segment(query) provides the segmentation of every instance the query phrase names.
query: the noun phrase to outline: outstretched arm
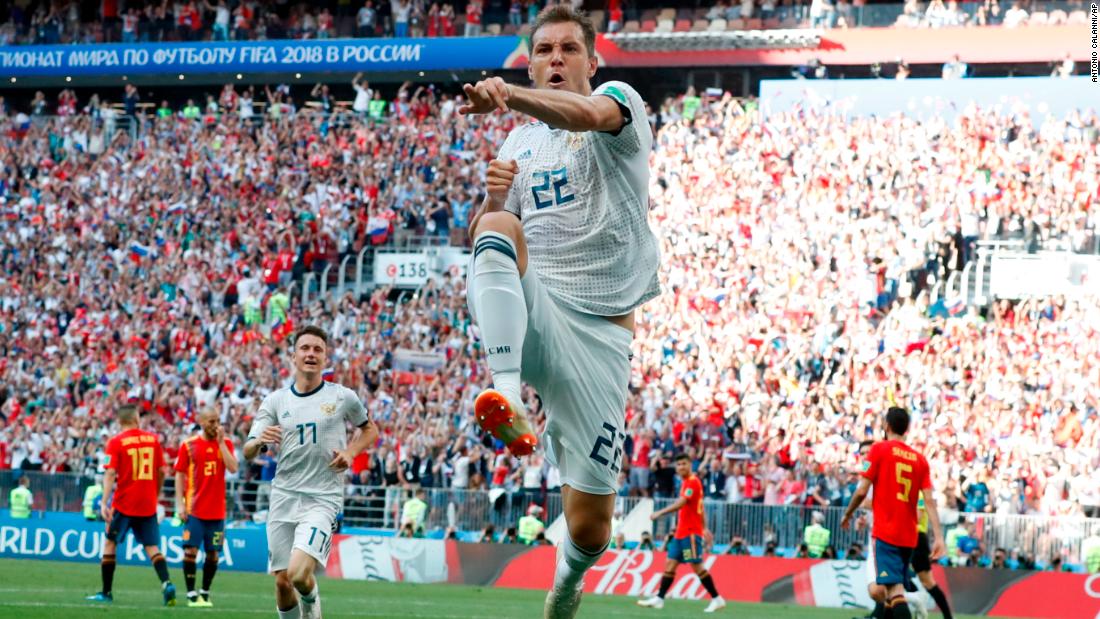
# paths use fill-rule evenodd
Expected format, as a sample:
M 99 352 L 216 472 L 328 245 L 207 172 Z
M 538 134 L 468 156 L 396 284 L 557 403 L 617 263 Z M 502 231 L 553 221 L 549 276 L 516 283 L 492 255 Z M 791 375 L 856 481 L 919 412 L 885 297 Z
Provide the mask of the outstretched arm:
M 565 91 L 526 88 L 512 85 L 510 89 L 510 96 L 507 102 L 510 108 L 532 116 L 554 127 L 574 131 L 616 131 L 622 128 L 624 121 L 623 113 L 618 103 L 605 95 L 587 96 Z
M 464 91 L 470 102 L 458 108 L 461 114 L 486 114 L 497 108 L 503 111 L 511 109 L 527 114 L 556 128 L 574 131 L 617 131 L 623 126 L 625 118 L 618 103 L 606 96 L 586 96 L 571 92 L 548 89 L 532 89 L 508 84 L 498 77 L 480 81 L 475 85 L 465 84 Z
M 653 522 L 668 514 L 675 512 L 686 505 L 687 501 L 684 497 L 680 497 L 670 505 L 651 514 L 650 518 Z

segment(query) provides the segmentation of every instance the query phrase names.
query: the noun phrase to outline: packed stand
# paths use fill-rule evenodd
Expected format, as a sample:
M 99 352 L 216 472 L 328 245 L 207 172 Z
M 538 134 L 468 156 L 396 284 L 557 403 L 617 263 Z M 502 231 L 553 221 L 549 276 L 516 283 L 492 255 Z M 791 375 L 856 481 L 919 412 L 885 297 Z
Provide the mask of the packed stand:
M 270 0 L 150 0 L 135 2 L 104 1 L 100 3 L 82 3 L 75 0 L 32 0 L 28 2 L 14 2 L 0 10 L 0 45 L 33 44 L 70 44 L 211 41 L 228 41 L 392 37 L 445 37 L 527 33 L 537 13 L 547 4 L 547 0 L 511 0 L 507 3 L 487 3 L 483 0 L 457 0 L 450 2 L 423 0 L 356 0 L 352 2 L 274 2 Z
M 450 2 L 423 0 L 369 0 L 350 2 L 290 3 L 261 0 L 194 0 L 81 3 L 76 0 L 29 0 L 0 9 L 0 45 L 33 44 L 87 44 L 111 42 L 226 41 L 390 37 L 439 37 L 526 34 L 539 10 L 554 0 L 457 0 Z M 779 28 L 917 27 L 928 28 L 975 26 L 1086 25 L 1088 6 L 1083 0 L 1039 2 L 1030 0 L 965 2 L 937 0 L 879 4 L 853 0 L 721 0 L 701 6 L 685 2 L 642 3 L 614 1 L 594 3 L 572 0 L 572 4 L 590 9 L 600 32 L 653 32 L 726 31 Z
M 1024 114 L 962 113 L 957 122 L 778 114 L 763 120 L 752 104 L 689 93 L 661 104 L 649 119 L 658 130 L 652 162 L 652 223 L 662 243 L 664 294 L 639 312 L 622 494 L 668 498 L 677 492 L 671 457 L 682 450 L 692 454 L 709 499 L 735 504 L 838 506 L 852 496 L 859 441 L 878 437 L 877 415 L 891 402 L 914 412 L 913 442 L 929 456 L 942 504 L 962 512 L 1095 517 L 1100 502 L 1100 419 L 1097 414 L 1100 312 L 1094 304 L 1061 299 L 995 304 L 984 316 L 929 302 L 929 289 L 970 260 L 977 240 L 1010 237 L 1080 251 L 1093 249 L 1100 191 L 1095 116 L 1033 122 Z M 359 458 L 349 473 L 349 505 L 367 501 L 376 488 L 509 489 L 525 503 L 540 504 L 561 485 L 557 472 L 539 457 L 512 459 L 470 423 L 471 401 L 488 380 L 465 305 L 463 280 L 449 276 L 415 293 L 380 289 L 303 308 L 289 301 L 288 285 L 367 246 L 401 235 L 432 234 L 460 243 L 488 161 L 518 116 L 494 114 L 471 122 L 455 115 L 456 98 L 406 84 L 391 102 L 356 78 L 357 101 L 343 110 L 321 85 L 300 109 L 286 88 L 265 89 L 262 123 L 254 89 L 233 89 L 176 110 L 163 103 L 136 135 L 113 129 L 106 101 L 77 102 L 72 93 L 3 119 L 0 314 L 0 466 L 91 475 L 100 469 L 112 405 L 130 399 L 146 407 L 146 425 L 162 433 L 171 457 L 199 409 L 214 406 L 239 444 L 260 398 L 288 380 L 285 337 L 294 326 L 318 321 L 333 332 L 333 379 L 355 388 L 384 431 L 379 448 Z M 242 470 L 241 509 L 255 510 L 278 461 L 266 455 Z M 433 353 L 440 361 L 432 370 L 406 365 L 401 350 Z M 389 514 L 405 500 L 401 492 L 381 492 Z M 533 413 L 543 423 L 537 400 L 528 393 Z

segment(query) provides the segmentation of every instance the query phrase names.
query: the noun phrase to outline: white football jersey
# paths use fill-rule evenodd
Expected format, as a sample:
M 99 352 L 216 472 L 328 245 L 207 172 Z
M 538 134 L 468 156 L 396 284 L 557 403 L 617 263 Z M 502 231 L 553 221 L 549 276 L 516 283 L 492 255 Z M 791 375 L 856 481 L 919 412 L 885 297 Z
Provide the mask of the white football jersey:
M 659 294 L 657 270 L 659 260 L 658 243 L 648 224 L 649 157 L 653 139 L 644 104 L 637 92 L 624 82 L 613 81 L 600 85 L 592 94 L 609 96 L 630 113 L 625 126 L 615 134 L 600 132 L 569 132 L 536 121 L 514 128 L 498 152 L 498 160 L 516 160 L 519 170 L 504 208 L 520 217 L 529 251 L 529 263 L 554 299 L 572 309 L 589 314 L 612 316 L 624 314 Z
M 277 424 L 283 430 L 273 488 L 314 495 L 331 495 L 342 499 L 344 473 L 334 471 L 328 467 L 334 456 L 334 451 L 346 449 L 347 443 L 347 422 L 359 427 L 368 421 L 367 411 L 354 391 L 338 384 L 323 382 L 315 391 L 299 395 L 292 386 L 272 392 L 264 399 L 254 420 L 248 436 L 249 440 L 259 437 L 265 428 Z

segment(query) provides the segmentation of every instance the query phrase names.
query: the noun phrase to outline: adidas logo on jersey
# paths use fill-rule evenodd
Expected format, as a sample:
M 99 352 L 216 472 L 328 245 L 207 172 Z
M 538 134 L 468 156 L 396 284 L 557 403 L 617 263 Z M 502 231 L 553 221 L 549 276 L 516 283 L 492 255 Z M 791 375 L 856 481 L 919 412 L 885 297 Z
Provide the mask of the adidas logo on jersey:
M 288 410 L 281 415 L 282 418 L 289 418 L 291 415 Z
M 530 149 L 528 149 L 525 151 L 517 157 L 517 160 L 523 160 L 530 159 L 532 155 L 532 153 Z
M 886 571 L 882 571 L 879 576 L 882 577 L 888 577 L 888 573 Z

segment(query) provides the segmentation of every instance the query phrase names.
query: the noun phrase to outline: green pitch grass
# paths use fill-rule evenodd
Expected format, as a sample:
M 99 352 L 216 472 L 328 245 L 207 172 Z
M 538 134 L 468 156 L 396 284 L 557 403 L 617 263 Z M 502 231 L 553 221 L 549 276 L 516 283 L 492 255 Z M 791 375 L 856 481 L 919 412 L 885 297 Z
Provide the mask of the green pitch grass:
M 249 617 L 275 618 L 272 577 L 262 574 L 219 572 L 213 585 L 213 609 L 187 608 L 182 575 L 176 568 L 171 575 L 180 597 L 175 608 L 163 608 L 156 576 L 151 568 L 119 566 L 115 580 L 115 603 L 98 605 L 82 600 L 100 588 L 99 565 L 9 559 L 0 561 L 0 617 L 15 619 L 76 619 L 90 617 L 117 619 L 148 619 L 173 616 L 201 619 Z M 421 585 L 321 579 L 322 608 L 326 619 L 340 619 L 346 617 L 460 619 L 540 619 L 545 592 L 446 585 Z M 577 618 L 599 619 L 649 617 L 664 619 L 701 618 L 706 602 L 669 601 L 661 612 L 638 607 L 631 597 L 587 595 Z M 811 619 L 847 619 L 864 613 L 840 610 L 810 609 L 796 606 L 731 603 L 715 617 L 727 616 L 742 619 L 804 618 Z

